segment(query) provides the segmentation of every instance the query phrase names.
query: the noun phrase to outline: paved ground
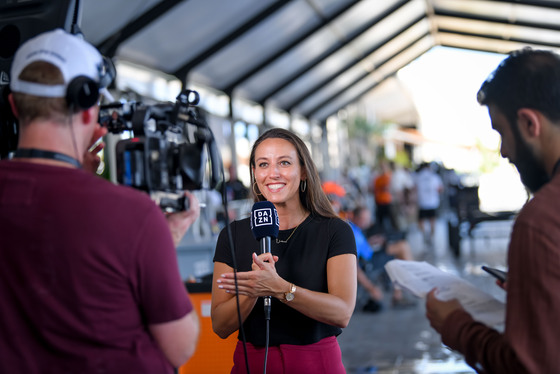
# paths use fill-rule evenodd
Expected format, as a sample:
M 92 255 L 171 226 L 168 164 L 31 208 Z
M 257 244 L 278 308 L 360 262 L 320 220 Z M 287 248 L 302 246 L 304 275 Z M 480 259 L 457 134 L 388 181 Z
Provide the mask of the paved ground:
M 406 309 L 394 309 L 389 305 L 390 292 L 386 292 L 385 308 L 380 312 L 375 314 L 362 312 L 358 307 L 349 325 L 339 337 L 344 363 L 348 374 L 375 373 L 410 374 L 420 373 L 424 374 L 439 373 L 475 373 L 464 362 L 461 355 L 451 351 L 442 345 L 439 335 L 431 328 L 425 317 L 424 300 L 419 300 L 416 306 Z M 460 258 L 456 259 L 448 248 L 447 223 L 443 218 L 437 224 L 435 244 L 431 246 L 425 244 L 418 229 L 412 229 L 408 237 L 416 259 L 427 261 L 440 268 L 458 275 L 502 300 L 505 296 L 503 290 L 497 287 L 494 280 L 479 268 L 483 265 L 505 268 L 507 247 L 512 222 L 489 222 L 481 224 L 477 229 L 473 240 L 463 239 L 461 243 L 462 252 Z

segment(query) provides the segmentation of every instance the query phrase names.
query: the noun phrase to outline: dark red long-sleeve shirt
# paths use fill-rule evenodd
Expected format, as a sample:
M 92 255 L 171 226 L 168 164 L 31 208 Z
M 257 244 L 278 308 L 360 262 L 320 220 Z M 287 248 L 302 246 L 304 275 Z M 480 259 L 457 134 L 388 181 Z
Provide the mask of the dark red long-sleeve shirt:
M 560 295 L 560 175 L 556 175 L 553 180 L 539 190 L 531 201 L 525 205 L 515 222 L 508 253 L 508 271 L 506 319 L 506 326 L 503 334 L 475 321 L 465 311 L 457 311 L 448 316 L 442 329 L 442 341 L 451 348 L 464 354 L 466 362 L 481 373 L 557 373 L 560 369 Z

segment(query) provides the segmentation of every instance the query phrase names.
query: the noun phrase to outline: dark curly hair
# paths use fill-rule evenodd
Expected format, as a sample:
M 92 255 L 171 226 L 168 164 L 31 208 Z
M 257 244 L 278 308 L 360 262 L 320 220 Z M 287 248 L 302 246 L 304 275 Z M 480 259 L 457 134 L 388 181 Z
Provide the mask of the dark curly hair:
M 553 122 L 560 122 L 560 56 L 550 51 L 525 48 L 510 53 L 489 76 L 483 83 L 477 94 L 477 100 L 482 105 L 495 105 L 506 117 L 511 125 L 516 122 L 518 109 L 528 108 L 540 111 L 544 115 Z

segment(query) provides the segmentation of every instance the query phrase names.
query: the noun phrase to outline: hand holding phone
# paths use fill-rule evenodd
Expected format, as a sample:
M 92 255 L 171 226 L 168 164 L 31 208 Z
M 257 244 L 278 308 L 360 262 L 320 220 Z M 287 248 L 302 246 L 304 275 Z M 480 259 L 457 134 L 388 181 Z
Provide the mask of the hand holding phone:
M 485 266 L 482 266 L 482 269 L 499 280 L 503 283 L 505 283 L 507 280 L 507 272 L 494 268 L 489 267 Z

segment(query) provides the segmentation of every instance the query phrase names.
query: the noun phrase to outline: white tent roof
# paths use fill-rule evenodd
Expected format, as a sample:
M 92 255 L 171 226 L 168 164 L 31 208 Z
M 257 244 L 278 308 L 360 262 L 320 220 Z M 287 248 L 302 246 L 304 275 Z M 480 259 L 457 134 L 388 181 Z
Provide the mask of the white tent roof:
M 81 28 L 86 38 L 108 56 L 146 66 L 175 76 L 187 84 L 196 82 L 263 105 L 268 105 L 314 120 L 322 121 L 345 106 L 379 90 L 388 90 L 386 82 L 401 68 L 435 46 L 444 46 L 502 53 L 525 46 L 554 49 L 560 48 L 560 0 L 526 1 L 452 0 L 210 0 L 83 0 L 82 5 Z M 399 95 L 399 87 L 393 87 L 393 92 Z M 31 4 L 40 2 L 34 0 L 25 2 Z M 400 110 L 410 115 L 410 109 Z

